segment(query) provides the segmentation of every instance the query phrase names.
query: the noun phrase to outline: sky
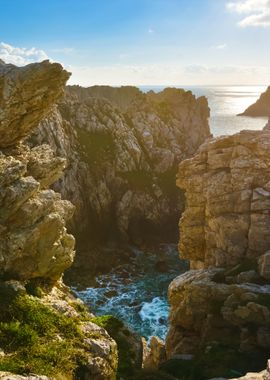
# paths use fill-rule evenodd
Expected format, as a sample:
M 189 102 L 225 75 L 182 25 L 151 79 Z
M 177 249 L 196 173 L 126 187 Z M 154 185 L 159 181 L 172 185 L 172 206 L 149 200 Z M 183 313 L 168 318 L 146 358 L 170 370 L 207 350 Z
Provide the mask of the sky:
M 69 83 L 87 86 L 98 84 L 121 85 L 248 85 L 265 85 L 270 83 L 270 0 L 0 0 L 0 58 L 8 63 L 22 65 L 46 59 L 62 63 L 65 68 L 73 73 Z

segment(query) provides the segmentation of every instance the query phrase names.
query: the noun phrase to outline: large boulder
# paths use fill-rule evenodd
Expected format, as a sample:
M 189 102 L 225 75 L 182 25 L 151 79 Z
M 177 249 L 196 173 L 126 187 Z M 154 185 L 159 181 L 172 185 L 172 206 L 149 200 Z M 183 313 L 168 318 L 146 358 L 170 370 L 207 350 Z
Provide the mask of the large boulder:
M 181 257 L 190 261 L 191 270 L 175 279 L 169 286 L 170 316 L 170 329 L 166 339 L 166 353 L 169 360 L 176 360 L 182 355 L 193 355 L 194 359 L 189 366 L 198 368 L 203 379 L 218 377 L 232 378 L 234 374 L 263 369 L 270 354 L 270 289 L 269 278 L 270 180 L 270 132 L 268 127 L 261 131 L 243 131 L 235 135 L 217 138 L 204 143 L 195 156 L 180 163 L 177 181 L 177 185 L 185 191 L 186 207 L 179 224 L 180 230 L 179 252 Z M 181 361 L 177 370 L 181 371 Z

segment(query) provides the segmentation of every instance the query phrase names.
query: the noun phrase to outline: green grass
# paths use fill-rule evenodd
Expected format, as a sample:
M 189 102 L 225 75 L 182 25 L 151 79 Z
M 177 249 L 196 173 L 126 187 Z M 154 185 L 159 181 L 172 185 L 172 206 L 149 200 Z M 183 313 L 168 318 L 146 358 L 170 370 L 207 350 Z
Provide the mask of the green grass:
M 35 373 L 57 378 L 72 378 L 74 372 L 79 365 L 86 362 L 87 356 L 83 342 L 83 337 L 81 332 L 77 326 L 78 321 L 74 320 L 56 312 L 44 304 L 37 298 L 27 295 L 19 295 L 13 299 L 1 314 L 0 319 L 0 337 L 1 347 L 4 351 L 6 355 L 0 358 L 0 370 L 21 374 Z

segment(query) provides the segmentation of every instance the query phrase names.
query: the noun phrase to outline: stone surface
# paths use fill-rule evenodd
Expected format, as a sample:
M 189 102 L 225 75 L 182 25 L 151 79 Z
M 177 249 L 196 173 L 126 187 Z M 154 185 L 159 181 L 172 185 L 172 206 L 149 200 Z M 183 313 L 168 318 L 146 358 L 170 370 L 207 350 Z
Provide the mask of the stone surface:
M 179 252 L 181 257 L 189 260 L 191 270 L 175 279 L 169 286 L 170 318 L 170 328 L 166 340 L 166 354 L 169 359 L 182 354 L 200 355 L 203 371 L 211 370 L 212 377 L 225 377 L 230 370 L 242 373 L 252 370 L 263 369 L 270 352 L 270 307 L 269 256 L 270 242 L 269 238 L 270 218 L 269 210 L 270 194 L 270 173 L 269 169 L 270 159 L 270 132 L 268 127 L 261 131 L 244 131 L 232 136 L 226 136 L 210 140 L 201 146 L 194 157 L 180 163 L 177 181 L 177 185 L 185 191 L 186 207 L 179 224 L 180 230 Z
M 148 350 L 146 350 L 146 354 L 143 363 L 143 367 L 146 369 L 151 369 L 151 370 L 159 368 L 160 364 L 166 361 L 166 356 L 165 345 L 163 341 L 159 338 L 156 336 L 152 336 L 150 340 L 150 342 Z
M 39 64 L 32 64 L 21 68 L 1 63 L 0 68 L 0 127 L 1 141 L 0 146 L 2 150 L 0 157 L 0 226 L 0 271 L 7 278 L 27 279 L 40 277 L 55 281 L 61 277 L 64 270 L 71 265 L 74 255 L 74 239 L 72 235 L 68 234 L 65 225 L 67 220 L 73 216 L 74 207 L 67 201 L 62 201 L 60 195 L 45 189 L 62 176 L 65 163 L 65 159 L 55 157 L 50 147 L 45 145 L 31 149 L 20 143 L 21 139 L 33 129 L 51 110 L 52 106 L 64 91 L 64 84 L 70 75 L 58 64 L 52 64 L 46 61 Z
M 245 260 L 255 260 L 269 249 L 270 245 L 269 233 L 270 221 L 269 213 L 270 203 L 270 194 L 269 189 L 270 173 L 269 169 L 270 157 L 269 141 L 270 133 L 268 129 L 261 131 L 243 131 L 235 135 L 212 140 L 202 146 L 195 157 L 180 164 L 177 185 L 185 190 L 187 204 L 180 223 L 180 243 L 179 248 L 182 257 L 190 260 L 192 268 L 198 265 L 206 268 L 210 265 L 226 267 L 241 263 Z
M 54 189 L 61 192 L 64 198 L 71 200 L 77 207 L 71 228 L 78 237 L 86 236 L 88 241 L 103 243 L 113 240 L 136 243 L 140 245 L 148 241 L 154 242 L 158 240 L 169 241 L 176 238 L 177 231 L 170 226 L 177 226 L 177 221 L 183 202 L 180 192 L 175 187 L 175 177 L 178 162 L 192 155 L 206 138 L 210 136 L 208 122 L 209 112 L 206 98 L 196 99 L 190 92 L 174 89 L 167 89 L 158 94 L 152 92 L 145 94 L 134 87 L 113 88 L 106 86 L 95 86 L 87 89 L 76 86 L 67 86 L 65 97 L 51 115 L 40 124 L 39 128 L 33 135 L 30 141 L 31 146 L 47 142 L 57 155 L 67 159 L 67 168 L 64 176 L 54 185 Z
M 270 86 L 269 86 L 264 93 L 262 93 L 259 99 L 253 104 L 246 109 L 240 116 L 248 116 L 257 117 L 264 116 L 269 117 L 270 115 Z
M 12 314 L 6 321 L 6 314 L 14 312 L 14 321 L 19 318 L 29 318 L 26 331 L 22 335 L 22 341 L 33 328 L 33 305 L 37 305 L 42 311 L 45 306 L 47 314 L 38 318 L 45 318 L 53 312 L 61 318 L 66 317 L 68 322 L 74 320 L 80 332 L 83 336 L 80 349 L 87 360 L 85 367 L 78 364 L 78 370 L 83 372 L 84 379 L 103 380 L 115 380 L 118 362 L 117 345 L 105 330 L 91 322 L 92 314 L 88 313 L 82 302 L 73 297 L 60 280 L 64 270 L 73 263 L 75 238 L 67 232 L 66 223 L 73 215 L 74 207 L 69 201 L 61 199 L 61 195 L 48 188 L 63 175 L 66 160 L 56 156 L 48 145 L 41 145 L 31 148 L 20 141 L 46 116 L 52 111 L 53 105 L 64 92 L 64 84 L 70 75 L 58 64 L 52 64 L 47 61 L 18 68 L 12 65 L 5 65 L 1 60 L 0 65 L 0 226 L 0 265 L 1 279 L 0 284 L 1 306 L 1 335 L 13 318 Z M 4 380 L 48 380 L 46 376 L 31 374 L 23 376 L 0 371 L 0 378 Z M 15 297 L 25 297 L 26 308 L 22 314 L 13 311 Z M 17 347 L 14 353 L 9 345 L 8 352 L 0 351 L 0 363 L 7 366 L 6 357 L 15 355 L 21 347 Z M 54 341 L 69 341 L 70 336 L 53 336 L 54 330 L 45 338 Z M 35 343 L 41 337 L 35 331 Z M 25 328 L 25 319 L 18 322 Z M 48 354 L 42 353 L 41 362 Z M 68 371 L 63 367 L 63 375 Z M 45 367 L 42 373 L 47 373 Z
M 7 65 L 0 61 L 0 91 L 1 95 L 0 104 L 0 133 L 1 135 L 0 148 L 4 148 L 15 144 L 28 134 L 48 113 L 51 107 L 60 97 L 63 93 L 65 84 L 70 75 L 63 70 L 61 65 L 56 63 L 52 64 L 47 61 L 41 63 L 36 63 L 25 66 L 19 69 L 15 66 L 10 64 Z

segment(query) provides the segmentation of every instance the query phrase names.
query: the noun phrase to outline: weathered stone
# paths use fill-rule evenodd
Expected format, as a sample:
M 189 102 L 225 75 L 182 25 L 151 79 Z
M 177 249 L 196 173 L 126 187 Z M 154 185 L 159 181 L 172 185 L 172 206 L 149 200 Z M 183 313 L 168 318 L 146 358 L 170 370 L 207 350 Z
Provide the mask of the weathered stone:
M 270 251 L 267 251 L 267 252 L 260 256 L 258 261 L 259 267 L 259 272 L 262 277 L 269 281 L 270 281 Z
M 52 64 L 45 60 L 44 62 L 31 64 L 21 68 L 11 65 L 0 64 L 0 91 L 1 95 L 0 104 L 0 131 L 1 137 L 0 144 L 0 148 L 4 148 L 15 144 L 24 137 L 28 135 L 31 130 L 36 127 L 41 120 L 49 113 L 51 107 L 60 97 L 63 93 L 64 85 L 69 77 L 68 73 L 64 71 L 61 65 L 56 63 Z
M 99 240 L 101 245 L 112 239 L 123 241 L 129 240 L 137 244 L 176 239 L 177 229 L 173 230 L 170 226 L 175 225 L 183 204 L 181 194 L 175 187 L 175 175 L 177 171 L 177 163 L 192 155 L 210 134 L 208 123 L 209 109 L 205 98 L 196 98 L 191 93 L 176 89 L 168 89 L 156 94 L 151 92 L 146 94 L 133 87 L 114 88 L 107 86 L 96 86 L 88 88 L 82 88 L 78 86 L 67 86 L 65 97 L 51 115 L 40 124 L 39 128 L 33 135 L 30 142 L 31 146 L 42 143 L 48 143 L 56 154 L 66 158 L 68 166 L 64 176 L 53 188 L 61 192 L 62 196 L 77 206 L 72 225 L 73 231 L 81 236 L 85 234 L 88 242 Z M 115 228 L 112 236 L 112 224 Z

